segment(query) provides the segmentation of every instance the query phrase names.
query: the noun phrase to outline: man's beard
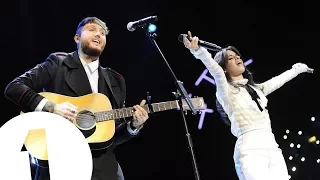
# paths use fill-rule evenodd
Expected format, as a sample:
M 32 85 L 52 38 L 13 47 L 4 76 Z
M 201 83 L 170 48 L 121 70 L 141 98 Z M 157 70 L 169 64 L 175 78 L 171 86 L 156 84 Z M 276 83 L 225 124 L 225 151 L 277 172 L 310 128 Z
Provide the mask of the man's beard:
M 81 44 L 81 46 L 83 53 L 84 53 L 89 56 L 95 56 L 93 57 L 100 56 L 102 52 L 100 50 L 96 49 L 90 48 L 89 44 Z

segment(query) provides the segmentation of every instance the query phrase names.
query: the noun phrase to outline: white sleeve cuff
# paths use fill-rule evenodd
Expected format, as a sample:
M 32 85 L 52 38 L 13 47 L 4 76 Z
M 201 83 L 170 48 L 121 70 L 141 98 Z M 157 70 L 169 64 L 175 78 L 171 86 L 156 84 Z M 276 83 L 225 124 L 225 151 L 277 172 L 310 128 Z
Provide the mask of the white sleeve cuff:
M 48 100 L 45 98 L 43 98 L 40 102 L 35 109 L 36 112 L 42 111 L 43 107 L 44 107 Z
M 132 129 L 130 124 L 131 122 L 130 120 L 127 124 L 127 128 L 128 132 L 132 135 L 137 135 L 139 133 L 140 129 L 136 129 L 134 130 Z
M 194 56 L 196 59 L 205 60 L 212 58 L 212 57 L 211 53 L 207 52 L 209 51 L 203 47 L 198 48 L 200 49 L 194 50 L 195 49 L 190 49 L 190 51 Z
M 206 49 L 204 47 L 200 47 L 197 49 L 190 49 L 190 51 L 193 55 L 198 56 L 203 53 Z

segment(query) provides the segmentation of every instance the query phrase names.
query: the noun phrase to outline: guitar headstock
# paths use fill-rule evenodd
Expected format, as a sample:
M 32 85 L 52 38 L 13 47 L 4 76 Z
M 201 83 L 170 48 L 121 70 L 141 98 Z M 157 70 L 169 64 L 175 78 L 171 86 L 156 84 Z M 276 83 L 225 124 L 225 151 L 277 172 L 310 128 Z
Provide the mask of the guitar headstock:
M 193 97 L 195 98 L 190 98 L 191 103 L 193 106 L 195 110 L 204 110 L 206 108 L 205 103 L 203 97 Z M 191 110 L 188 105 L 186 101 L 187 100 L 182 100 L 182 106 L 183 110 Z

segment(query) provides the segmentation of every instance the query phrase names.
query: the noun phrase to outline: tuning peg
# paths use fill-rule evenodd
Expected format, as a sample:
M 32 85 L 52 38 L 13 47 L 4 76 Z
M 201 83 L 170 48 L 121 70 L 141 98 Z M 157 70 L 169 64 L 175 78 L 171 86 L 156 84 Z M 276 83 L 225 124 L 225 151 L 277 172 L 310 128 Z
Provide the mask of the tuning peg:
M 147 101 L 147 104 L 151 104 L 151 97 L 149 91 L 147 93 L 147 99 L 146 97 Z
M 153 113 L 153 109 L 151 103 L 151 97 L 149 91 L 147 93 L 146 101 L 148 102 L 146 102 L 148 106 L 150 113 L 151 115 Z
M 172 92 L 173 95 L 175 99 L 179 99 L 181 96 L 182 95 L 178 92 Z

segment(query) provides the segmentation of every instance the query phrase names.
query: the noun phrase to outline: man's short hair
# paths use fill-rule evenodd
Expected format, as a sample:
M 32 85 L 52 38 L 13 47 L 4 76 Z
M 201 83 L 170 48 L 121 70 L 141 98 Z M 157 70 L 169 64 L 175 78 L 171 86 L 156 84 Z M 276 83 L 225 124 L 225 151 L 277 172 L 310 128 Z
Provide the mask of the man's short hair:
M 104 22 L 98 18 L 96 17 L 87 17 L 81 21 L 78 25 L 76 32 L 78 34 L 80 34 L 81 30 L 83 27 L 84 26 L 88 23 L 95 23 L 101 26 L 105 31 L 106 35 L 108 35 L 110 30 L 108 28 L 105 23 L 106 22 Z

